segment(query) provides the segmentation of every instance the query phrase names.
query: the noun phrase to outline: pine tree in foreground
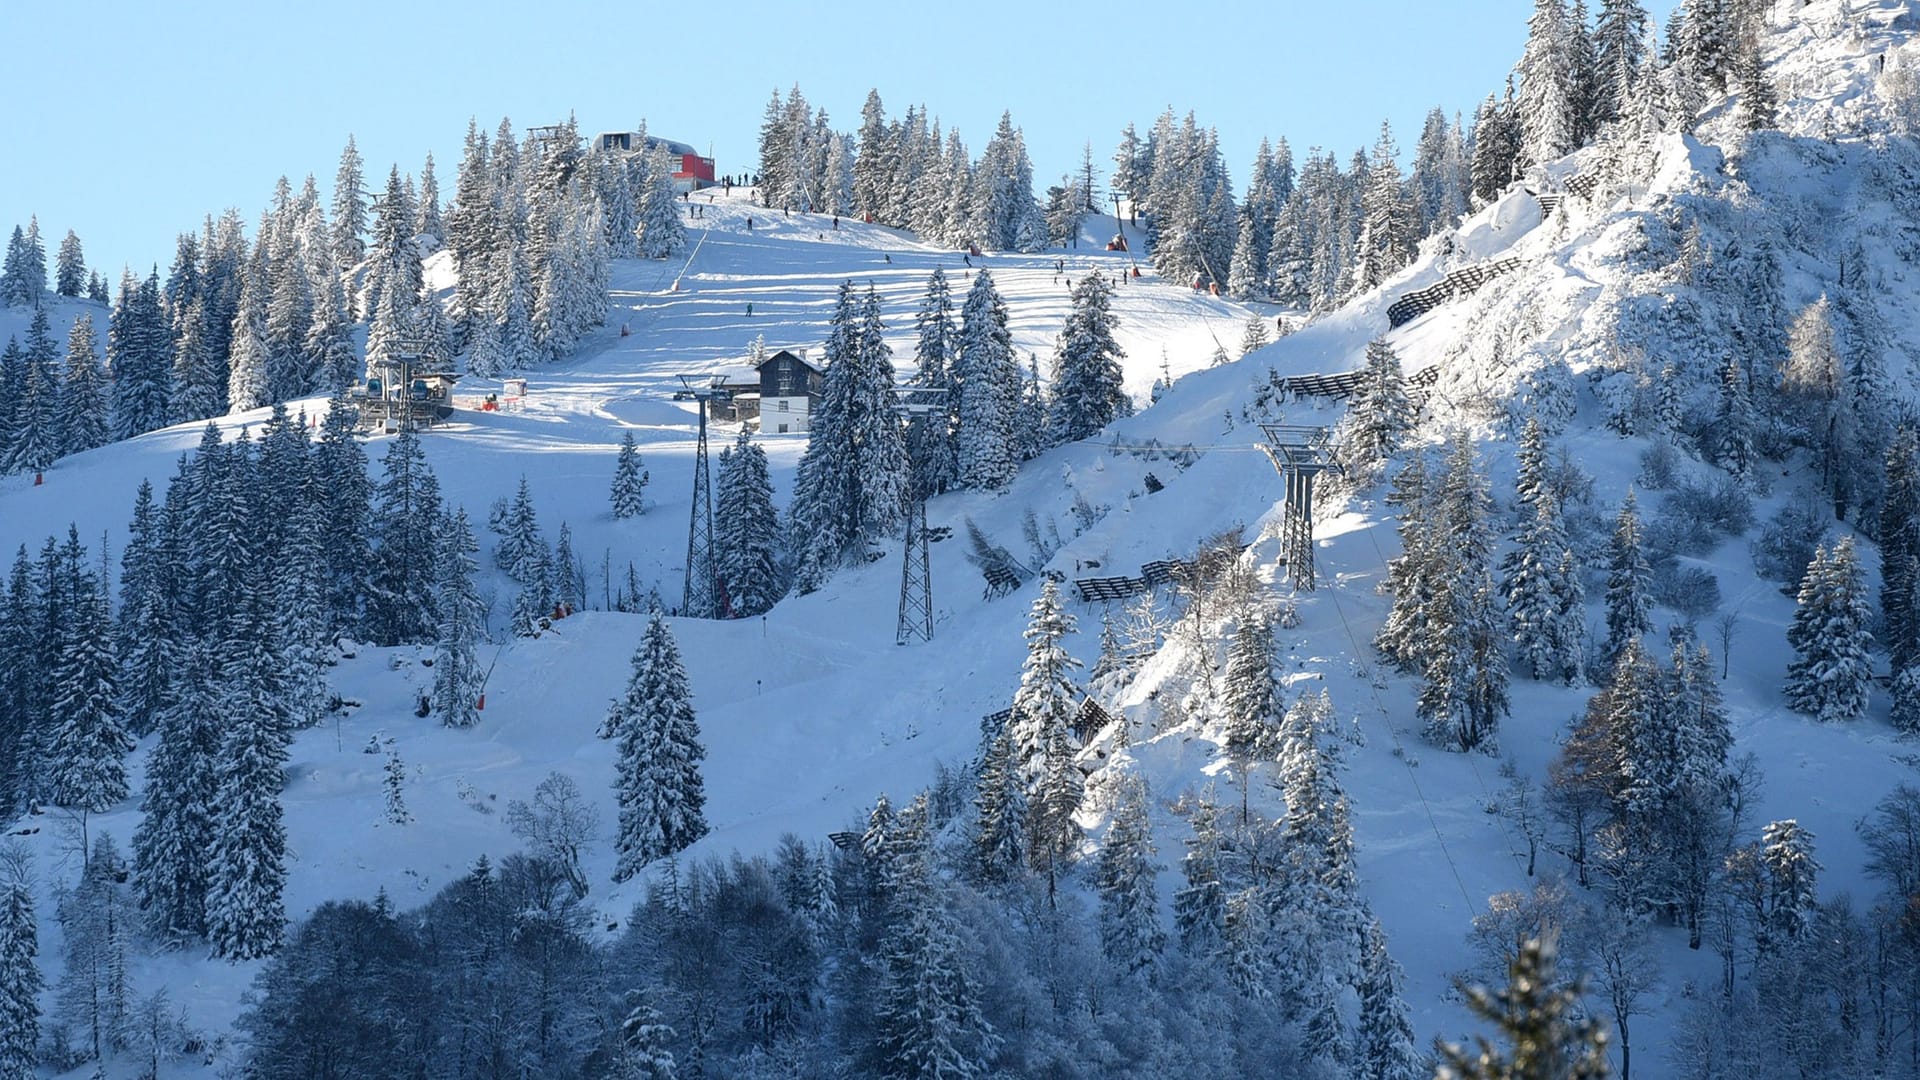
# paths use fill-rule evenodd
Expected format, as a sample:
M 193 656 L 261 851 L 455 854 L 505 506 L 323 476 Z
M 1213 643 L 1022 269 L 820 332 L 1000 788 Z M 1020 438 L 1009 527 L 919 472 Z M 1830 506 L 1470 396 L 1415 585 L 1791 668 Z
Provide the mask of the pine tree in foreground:
M 875 1027 L 877 1053 L 885 1064 L 885 1076 L 904 1080 L 965 1080 L 986 1075 L 1000 1040 L 980 1010 L 981 991 L 966 968 L 967 957 L 949 904 L 943 896 L 924 850 L 910 850 L 896 855 L 892 891 L 898 915 L 881 946 L 882 983 Z
M 218 665 L 208 644 L 187 643 L 180 658 L 179 686 L 173 700 L 155 718 L 158 741 L 147 758 L 142 820 L 134 836 L 134 874 L 136 887 L 152 930 L 163 937 L 200 934 L 207 927 L 209 853 L 215 844 L 218 783 L 215 764 L 220 750 L 220 732 L 226 724 L 219 689 Z
M 0 884 L 0 1080 L 31 1080 L 38 1075 L 40 1019 L 39 998 L 43 983 L 37 960 L 38 938 L 29 882 L 17 877 Z
M 1481 1036 L 1472 1050 L 1453 1044 L 1441 1044 L 1440 1080 L 1599 1080 L 1609 1074 L 1606 1046 L 1609 1041 L 1603 1022 L 1585 1012 L 1580 987 L 1563 985 L 1556 979 L 1557 947 L 1552 937 L 1525 941 L 1509 964 L 1509 984 L 1496 990 L 1463 986 L 1469 1008 L 1480 1018 L 1495 1025 L 1505 1046 L 1498 1046 Z
M 621 521 L 644 513 L 644 490 L 649 480 L 649 474 L 643 470 L 641 457 L 638 452 L 632 432 L 627 430 L 623 435 L 611 488 L 611 500 L 614 517 Z
M 691 694 L 676 644 L 656 608 L 633 658 L 631 679 L 623 697 L 616 701 L 599 734 L 618 742 L 617 787 L 619 813 L 614 881 L 625 881 L 657 859 L 679 852 L 705 835 L 709 831 L 704 815 L 705 792 L 698 764 L 705 755 L 691 703 Z
M 1868 596 L 1851 537 L 1844 537 L 1831 547 L 1818 550 L 1799 589 L 1797 609 L 1786 636 L 1797 656 L 1788 666 L 1785 691 L 1789 707 L 1828 723 L 1858 718 L 1867 708 L 1872 678 L 1870 618 Z

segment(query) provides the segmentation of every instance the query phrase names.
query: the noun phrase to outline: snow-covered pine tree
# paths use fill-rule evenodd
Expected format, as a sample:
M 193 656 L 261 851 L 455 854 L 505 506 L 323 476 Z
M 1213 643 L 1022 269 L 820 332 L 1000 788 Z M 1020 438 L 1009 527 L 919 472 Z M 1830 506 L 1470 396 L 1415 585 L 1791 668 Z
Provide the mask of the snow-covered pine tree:
M 717 575 L 725 588 L 731 613 L 736 617 L 751 617 L 768 611 L 785 592 L 779 556 L 781 548 L 778 513 L 773 504 L 770 474 L 764 449 L 752 440 L 749 432 L 743 428 L 733 448 L 723 451 L 716 492 L 715 555 Z
M 1600 1078 L 1610 1073 L 1606 1049 L 1608 1041 L 1604 1020 L 1587 1012 L 1579 985 L 1569 986 L 1556 978 L 1557 932 L 1523 942 L 1508 966 L 1508 985 L 1494 990 L 1476 986 L 1466 988 L 1468 1006 L 1478 1016 L 1496 1026 L 1512 1054 L 1503 1053 L 1483 1040 L 1471 1051 L 1454 1044 L 1440 1044 L 1441 1074 L 1475 1080 L 1528 1076 Z
M 1257 350 L 1266 346 L 1271 341 L 1267 328 L 1267 320 L 1262 316 L 1257 314 L 1248 317 L 1238 348 L 1238 356 L 1242 358 Z
M 1248 824 L 1252 766 L 1259 761 L 1271 759 L 1278 750 L 1278 727 L 1282 713 L 1282 692 L 1273 670 L 1273 624 L 1265 611 L 1249 610 L 1241 615 L 1228 658 L 1222 702 L 1225 721 L 1222 747 L 1233 766 L 1242 796 L 1241 825 Z
M 1576 562 L 1565 535 L 1556 495 L 1546 480 L 1546 438 L 1537 417 L 1530 417 L 1523 431 L 1520 452 L 1519 500 L 1522 519 L 1514 550 L 1503 561 L 1501 590 L 1506 602 L 1511 640 L 1518 646 L 1520 658 L 1535 679 L 1569 682 L 1580 675 L 1583 631 L 1583 593 Z
M 38 963 L 38 935 L 29 881 L 17 876 L 0 884 L 0 1076 L 8 1080 L 30 1080 L 37 1075 L 40 1058 L 40 994 L 44 984 Z
M 618 742 L 617 782 L 619 814 L 614 881 L 625 881 L 654 860 L 680 852 L 709 831 L 704 815 L 705 792 L 698 764 L 705 754 L 691 702 L 691 693 L 676 645 L 659 611 L 655 608 L 633 660 L 631 677 L 623 697 L 615 702 L 599 734 Z
M 77 533 L 70 533 L 71 564 L 65 568 L 70 580 L 65 592 L 57 663 L 52 672 L 55 726 L 49 746 L 49 793 L 52 803 L 87 814 L 106 811 L 129 795 L 125 758 L 135 745 L 123 722 L 116 686 L 117 669 L 112 646 L 114 637 L 105 585 L 81 563 Z
M 282 898 L 285 882 L 286 835 L 280 798 L 287 755 L 287 738 L 278 717 L 267 711 L 251 709 L 227 717 L 215 775 L 214 826 L 207 879 L 206 911 L 207 935 L 215 956 L 239 962 L 273 954 L 279 948 L 286 921 Z
M 969 971 L 950 900 L 944 896 L 923 844 L 894 857 L 891 894 L 894 916 L 879 949 L 881 980 L 875 1024 L 875 1054 L 885 1063 L 886 1075 L 910 1080 L 968 1080 L 986 1075 L 1000 1041 L 980 1008 L 981 991 Z
M 1356 990 L 1361 1001 L 1355 1043 L 1355 1075 L 1358 1080 L 1423 1080 L 1428 1074 L 1427 1066 L 1415 1043 L 1411 1022 L 1400 989 L 1404 977 L 1398 964 L 1388 954 L 1384 932 L 1376 918 L 1367 924 L 1362 959 L 1361 980 Z
M 93 320 L 90 313 L 82 313 L 75 321 L 69 333 L 65 369 L 56 424 L 62 436 L 61 454 L 72 454 L 102 446 L 111 440 L 106 402 L 107 379 L 99 364 Z
M 1374 289 L 1411 261 L 1418 236 L 1414 210 L 1397 164 L 1398 151 L 1388 125 L 1384 122 L 1367 165 L 1365 185 L 1361 198 L 1360 232 L 1353 258 L 1351 291 L 1357 294 Z
M 1473 129 L 1473 149 L 1470 165 L 1474 206 L 1483 206 L 1498 199 L 1512 181 L 1519 158 L 1522 134 L 1509 84 L 1507 96 L 1503 99 L 1490 94 L 1476 111 Z
M 1401 363 L 1396 351 L 1382 339 L 1368 344 L 1365 370 L 1356 387 L 1347 413 L 1345 453 L 1352 458 L 1349 467 L 1368 475 L 1384 465 L 1399 448 L 1414 425 L 1417 410 L 1407 392 Z
M 1645 555 L 1643 535 L 1638 515 L 1636 493 L 1630 489 L 1621 506 L 1609 544 L 1608 574 L 1605 601 L 1608 635 L 1601 662 L 1610 667 L 1629 641 L 1635 640 L 1652 630 L 1651 570 Z
M 1827 723 L 1856 719 L 1866 710 L 1871 684 L 1871 607 L 1851 537 L 1843 537 L 1831 547 L 1818 550 L 1802 582 L 1795 614 L 1787 639 L 1797 656 L 1788 666 L 1785 690 L 1789 707 Z
M 1766 915 L 1768 937 L 1776 943 L 1801 938 L 1811 926 L 1818 902 L 1817 875 L 1822 867 L 1813 855 L 1813 834 L 1793 819 L 1770 822 L 1762 831 L 1760 858 L 1767 876 Z
M 1641 68 L 1652 59 L 1646 55 L 1644 41 L 1649 21 L 1647 12 L 1637 0 L 1601 0 L 1592 39 L 1595 63 L 1594 92 L 1589 104 L 1591 125 L 1596 128 L 1625 116 L 1641 77 Z
M 1435 550 L 1445 561 L 1434 583 L 1426 617 L 1423 680 L 1416 711 L 1425 721 L 1430 739 L 1456 750 L 1490 749 L 1499 716 L 1507 711 L 1507 661 L 1502 649 L 1491 574 L 1490 497 L 1471 442 L 1464 434 L 1456 442 L 1438 498 Z
M 499 566 L 514 580 L 523 584 L 534 579 L 539 563 L 547 557 L 548 549 L 540 530 L 528 480 L 523 473 L 507 514 L 494 555 Z
M 438 486 L 416 434 L 403 430 L 389 445 L 383 463 L 384 475 L 376 490 L 377 502 L 373 520 L 377 523 L 366 625 L 375 642 L 387 645 L 433 640 L 435 620 L 433 585 L 435 534 L 442 516 Z
M 623 433 L 622 443 L 617 457 L 610 495 L 614 518 L 624 520 L 644 514 L 644 490 L 651 476 L 644 469 L 632 432 L 630 430 Z
M 171 595 L 172 561 L 169 556 L 170 540 L 150 482 L 143 480 L 137 495 L 127 543 L 122 551 L 119 619 L 116 639 L 119 668 L 116 682 L 121 713 L 130 732 L 139 737 L 152 731 L 162 710 L 173 700 L 174 661 L 180 645 L 175 639 L 175 604 Z
M 31 249 L 22 228 L 16 224 L 7 247 L 3 270 L 0 270 L 0 305 L 11 307 L 35 307 L 45 287 L 44 266 L 36 278 L 31 265 Z
M 60 454 L 64 440 L 60 427 L 60 386 L 57 348 L 50 332 L 46 307 L 35 308 L 26 340 L 24 382 L 15 411 L 7 471 L 33 473 L 49 468 Z
M 543 544 L 534 549 L 524 568 L 524 576 L 510 612 L 508 621 L 511 632 L 517 636 L 536 637 L 550 623 L 557 606 L 555 595 L 552 553 Z
M 1226 942 L 1227 900 L 1221 855 L 1222 838 L 1217 824 L 1218 811 L 1210 796 L 1204 794 L 1190 817 L 1192 833 L 1181 867 L 1185 884 L 1174 896 L 1174 915 L 1183 950 L 1196 959 L 1214 956 Z
M 1576 59 L 1577 36 L 1584 35 L 1584 28 L 1573 26 L 1564 0 L 1536 0 L 1530 21 L 1528 41 L 1516 71 L 1520 84 L 1517 118 L 1520 131 L 1521 163 L 1525 166 L 1544 165 L 1577 148 L 1581 121 Z
M 674 256 L 686 247 L 686 232 L 676 202 L 670 165 L 664 144 L 652 152 L 648 165 L 648 178 L 640 211 L 637 241 L 639 255 L 644 258 L 663 259 Z
M 958 336 L 947 279 L 942 269 L 936 266 L 929 278 L 915 322 L 916 330 L 914 387 L 942 391 L 939 410 L 911 417 L 906 435 L 912 490 L 926 496 L 943 492 L 957 481 L 955 434 L 959 418 L 959 396 L 956 379 Z
M 953 381 L 957 389 L 956 452 L 959 484 L 969 488 L 992 491 L 1006 488 L 1017 471 L 1014 423 L 1020 378 L 1011 343 L 1007 310 L 993 283 L 990 272 L 984 270 L 977 274 L 963 305 L 961 326 L 956 342 L 957 359 L 953 367 Z
M 207 919 L 208 857 L 215 840 L 216 760 L 220 752 L 220 732 L 229 722 L 223 712 L 218 680 L 218 665 L 211 643 L 190 640 L 183 645 L 175 694 L 156 718 L 157 742 L 146 763 L 142 821 L 134 837 L 134 879 L 153 931 L 167 937 L 203 932 Z
M 1756 456 L 1754 438 L 1757 424 L 1745 365 L 1737 354 L 1730 353 L 1722 370 L 1718 408 L 1709 434 L 1710 444 L 1707 448 L 1711 459 L 1743 484 L 1749 479 Z
M 438 538 L 436 597 L 437 628 L 432 699 L 434 713 L 446 727 L 468 727 L 476 723 L 482 673 L 474 649 L 484 630 L 485 612 L 475 586 L 477 544 L 464 508 L 457 510 Z
M 332 219 L 334 232 L 333 249 L 343 271 L 351 272 L 365 257 L 366 204 L 364 191 L 363 164 L 353 138 L 351 134 L 342 152 L 333 189 Z
M 1109 963 L 1123 974 L 1146 978 L 1157 964 L 1166 938 L 1159 924 L 1155 856 L 1145 782 L 1136 776 L 1124 779 L 1116 796 L 1112 822 L 1099 855 L 1096 883 L 1100 898 L 1099 918 L 1102 949 Z
M 971 837 L 976 871 L 983 882 L 994 883 L 1011 880 L 1024 868 L 1026 847 L 1025 823 L 1028 811 L 1025 782 L 1015 761 L 1011 731 L 1008 725 L 990 739 L 980 761 L 976 785 L 974 830 Z
M 1122 388 L 1124 352 L 1113 338 L 1115 321 L 1110 310 L 1110 288 L 1104 275 L 1093 273 L 1084 275 L 1072 290 L 1069 314 L 1056 346 L 1049 432 L 1056 442 L 1072 442 L 1095 435 L 1111 421 L 1130 413 L 1130 403 Z
M 104 833 L 95 840 L 75 888 L 59 899 L 58 915 L 64 934 L 65 969 L 56 988 L 58 1015 L 67 1028 L 81 1037 L 84 1045 L 76 1048 L 86 1057 L 96 1061 L 120 1051 L 131 1032 L 132 1004 L 127 960 L 131 935 L 131 908 L 122 885 L 126 870 L 111 836 Z
M 826 368 L 820 405 L 809 421 L 809 442 L 801 460 L 790 510 L 793 536 L 806 538 L 799 554 L 798 585 L 804 593 L 818 587 L 843 561 L 861 556 L 873 541 L 892 532 L 900 523 L 907 480 L 904 439 L 894 411 L 892 365 L 881 335 L 877 296 L 871 288 L 865 299 L 857 298 L 849 281 L 842 284 L 826 347 Z
M 58 248 L 55 277 L 56 282 L 55 293 L 61 297 L 76 298 L 81 296 L 86 284 L 86 269 L 80 238 L 70 229 Z

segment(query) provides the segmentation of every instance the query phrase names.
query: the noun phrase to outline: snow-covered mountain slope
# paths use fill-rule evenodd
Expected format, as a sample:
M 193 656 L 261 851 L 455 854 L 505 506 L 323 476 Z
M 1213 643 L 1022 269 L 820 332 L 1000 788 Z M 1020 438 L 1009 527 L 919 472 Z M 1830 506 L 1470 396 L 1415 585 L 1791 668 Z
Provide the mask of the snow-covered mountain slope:
M 1143 561 L 1187 550 L 1200 534 L 1180 519 L 1202 502 L 1168 463 L 1079 445 L 1029 467 L 1011 494 L 936 499 L 929 520 L 962 533 L 933 547 L 937 629 L 933 646 L 894 647 L 899 553 L 750 622 L 675 621 L 709 748 L 710 851 L 765 851 L 787 830 L 817 838 L 858 816 L 880 790 L 907 794 L 931 780 L 936 762 L 960 763 L 974 752 L 980 715 L 1005 707 L 1021 657 L 1022 598 L 985 602 L 979 573 L 961 557 L 967 516 L 1015 549 L 1029 505 L 1070 535 L 1074 493 L 1141 528 L 1106 528 L 1076 540 L 1073 552 Z M 477 523 L 526 476 L 549 540 L 566 521 L 599 606 L 603 556 L 618 587 L 629 563 L 672 604 L 681 594 L 695 431 L 693 404 L 671 400 L 681 375 L 739 364 L 754 340 L 819 353 L 840 282 L 872 283 L 881 294 L 895 355 L 910 372 L 913 312 L 932 268 L 944 267 L 959 290 L 970 272 L 959 253 L 929 248 L 896 231 L 822 217 L 771 218 L 742 199 L 709 204 L 690 259 L 616 263 L 609 324 L 570 362 L 526 372 L 530 389 L 520 408 L 496 414 L 467 409 L 423 440 L 449 507 L 464 506 Z M 355 705 L 332 726 L 300 735 L 288 767 L 289 915 L 298 918 L 326 899 L 388 891 L 402 906 L 426 899 L 480 856 L 519 849 L 501 814 L 555 769 L 573 775 L 598 803 L 603 824 L 613 821 L 611 745 L 594 737 L 608 704 L 624 684 L 643 619 L 598 611 L 569 618 L 541 638 L 485 647 L 481 660 L 494 663 L 481 726 L 456 734 L 413 716 L 416 686 L 431 683 L 420 650 L 365 649 L 331 673 L 334 690 Z M 30 475 L 0 478 L 0 549 L 32 548 L 71 525 L 119 558 L 135 489 L 144 478 L 162 486 L 205 425 L 187 424 L 61 460 L 36 487 Z M 1143 263 L 1143 277 L 1116 284 L 1113 305 L 1130 388 L 1141 400 L 1165 367 L 1174 377 L 1208 364 L 1219 342 L 1232 348 L 1252 310 L 1161 283 Z M 1098 250 L 1114 226 L 1094 219 L 1077 252 L 978 257 L 1008 302 L 1017 349 L 1038 354 L 1044 371 L 1068 305 L 1068 281 L 1090 272 L 1118 277 L 1132 260 Z M 138 990 L 166 985 L 196 1025 L 216 1033 L 229 1027 L 255 966 L 210 962 L 196 950 L 137 960 Z M 624 433 L 634 433 L 652 480 L 643 517 L 615 522 L 607 500 L 615 454 Z M 43 862 L 43 956 L 58 956 L 53 890 L 66 880 L 64 828 L 54 814 L 25 822 Z M 393 737 L 408 769 L 409 826 L 384 823 L 383 756 L 361 753 L 371 737 Z M 602 842 L 591 861 L 592 906 L 610 926 L 644 893 L 640 882 L 608 888 L 612 851 Z M 805 435 L 765 435 L 783 504 Z M 1226 489 L 1206 493 L 1207 518 L 1259 516 L 1270 497 L 1247 500 Z M 137 798 L 90 822 L 126 843 L 138 821 Z M 1139 429 L 1164 441 L 1205 441 L 1211 429 L 1189 423 Z M 489 576 L 497 641 L 514 586 L 497 573 Z M 1142 498 L 1144 473 L 1156 470 L 1187 499 Z M 264 411 L 221 418 L 228 435 L 266 420 Z M 457 387 L 470 405 L 500 384 L 474 380 Z M 738 429 L 716 423 L 709 432 L 715 456 Z M 451 271 L 435 259 L 428 268 L 442 286 Z M 368 443 L 375 466 L 389 439 Z M 325 401 L 302 403 L 316 417 Z
M 1153 408 L 1029 464 L 1005 494 L 941 496 L 928 509 L 932 525 L 959 528 L 968 519 L 1016 551 L 1029 509 L 1066 539 L 1046 565 L 1064 575 L 1123 573 L 1244 524 L 1261 578 L 1288 592 L 1270 533 L 1281 491 L 1253 420 L 1333 424 L 1337 404 L 1265 401 L 1271 376 L 1352 370 L 1376 336 L 1394 345 L 1408 371 L 1439 368 L 1422 439 L 1471 430 L 1503 505 L 1512 493 L 1516 420 L 1554 393 L 1572 406 L 1558 443 L 1596 481 L 1591 516 L 1608 516 L 1637 477 L 1646 440 L 1621 438 L 1604 423 L 1622 393 L 1615 346 L 1624 340 L 1685 371 L 1713 354 L 1684 348 L 1668 309 L 1702 289 L 1669 270 L 1692 225 L 1715 252 L 1767 240 L 1780 254 L 1787 305 L 1795 311 L 1830 287 L 1840 260 L 1865 252 L 1892 335 L 1895 385 L 1912 387 L 1911 326 L 1914 150 L 1905 141 L 1859 136 L 1887 123 L 1877 55 L 1910 49 L 1907 4 L 1822 1 L 1779 16 L 1766 48 L 1785 102 L 1780 132 L 1742 139 L 1719 106 L 1695 136 L 1667 135 L 1642 179 L 1548 215 L 1521 189 L 1475 215 L 1384 287 L 1240 362 L 1205 369 L 1217 341 L 1232 347 L 1250 310 L 1147 277 L 1117 286 L 1113 300 L 1131 393 L 1143 400 L 1165 357 L 1178 382 Z M 911 314 L 928 271 L 942 265 L 963 289 L 961 258 L 877 226 L 775 215 L 724 197 L 710 204 L 690 260 L 616 264 L 612 318 L 574 361 L 530 372 L 525 407 L 509 413 L 466 412 L 424 441 L 448 502 L 478 517 L 526 475 L 549 537 L 567 521 L 597 598 L 602 555 L 677 599 L 684 555 L 693 431 L 691 405 L 670 399 L 679 375 L 727 366 L 762 335 L 769 347 L 819 347 L 839 282 L 872 282 L 882 295 L 897 361 L 911 357 Z M 1006 706 L 1024 653 L 1020 636 L 1032 590 L 990 601 L 956 537 L 933 545 L 937 630 L 932 645 L 894 646 L 898 552 L 747 622 L 675 621 L 706 740 L 710 835 L 693 854 L 767 850 L 783 831 L 815 837 L 846 826 L 882 790 L 900 797 L 975 752 L 980 716 Z M 480 726 L 451 732 L 412 715 L 421 651 L 364 649 L 333 671 L 333 686 L 356 705 L 329 727 L 300 735 L 288 770 L 289 913 L 383 888 L 402 906 L 425 899 L 481 855 L 517 849 L 501 813 L 555 769 L 572 775 L 612 822 L 612 747 L 593 736 L 643 628 L 639 617 L 593 612 L 499 649 Z M 1317 522 L 1320 589 L 1294 597 L 1301 623 L 1279 633 L 1293 689 L 1326 687 L 1352 740 L 1342 781 L 1353 801 L 1362 886 L 1407 973 L 1418 1034 L 1458 1037 L 1468 1026 L 1448 980 L 1469 961 L 1464 936 L 1493 893 L 1529 887 L 1516 826 L 1486 809 L 1504 784 L 1492 757 L 1443 753 L 1419 739 L 1411 681 L 1387 672 L 1369 644 L 1389 605 L 1375 590 L 1397 548 L 1393 518 L 1372 490 Z M 1854 823 L 1894 785 L 1915 780 L 1913 760 L 1886 724 L 1884 700 L 1852 727 L 1819 727 L 1780 704 L 1791 600 L 1755 572 L 1743 538 L 1700 557 L 1738 621 L 1724 687 L 1738 744 L 1766 773 L 1757 819 L 1796 818 L 1818 837 L 1823 892 L 1871 892 Z M 0 551 L 76 526 L 119 550 L 138 481 L 162 483 L 200 434 L 191 424 L 63 460 L 39 488 L 23 477 L 0 478 Z M 1186 795 L 1229 785 L 1210 726 L 1163 723 L 1181 677 L 1172 654 L 1151 660 L 1118 702 L 1138 729 L 1126 759 L 1150 781 L 1167 898 L 1177 879 Z M 1095 250 L 1113 224 L 1096 218 L 1078 252 L 983 258 L 1009 302 L 1017 348 L 1046 356 L 1067 308 L 1067 278 L 1122 271 L 1129 259 Z M 225 1031 L 256 966 L 213 962 L 190 950 L 137 959 L 139 990 L 166 985 L 199 1027 Z M 1517 679 L 1499 745 L 1536 781 L 1590 692 Z M 1635 1028 L 1642 1076 L 1674 1075 L 1662 1054 L 1690 982 L 1711 982 L 1717 961 L 1668 929 L 1659 941 L 1667 978 Z M 1389 332 L 1386 307 L 1464 265 L 1516 258 L 1521 268 Z M 50 897 L 74 866 L 62 825 L 53 814 L 26 823 L 41 861 L 43 955 L 59 953 Z M 615 448 L 633 431 L 653 479 L 646 516 L 616 523 L 606 505 Z M 611 926 L 642 893 L 641 883 L 608 884 L 613 854 L 604 841 L 589 852 L 590 906 Z M 381 756 L 361 753 L 371 737 L 393 737 L 408 768 L 409 825 L 385 822 Z M 1761 521 L 1806 490 L 1800 461 L 1789 458 L 1755 508 Z M 765 436 L 783 503 L 804 436 Z M 1075 655 L 1093 661 L 1101 610 L 1076 603 Z M 1606 167 L 1590 149 L 1538 180 L 1550 188 Z M 126 840 L 138 818 L 132 803 L 91 823 Z M 1686 331 L 1696 343 L 1729 332 L 1711 316 Z M 1071 511 L 1076 498 L 1104 512 L 1082 531 Z M 1192 464 L 1171 461 L 1163 446 L 1192 447 Z M 463 399 L 498 387 L 478 380 L 460 385 Z M 509 590 L 497 575 L 496 621 Z M 225 417 L 228 430 L 265 416 Z

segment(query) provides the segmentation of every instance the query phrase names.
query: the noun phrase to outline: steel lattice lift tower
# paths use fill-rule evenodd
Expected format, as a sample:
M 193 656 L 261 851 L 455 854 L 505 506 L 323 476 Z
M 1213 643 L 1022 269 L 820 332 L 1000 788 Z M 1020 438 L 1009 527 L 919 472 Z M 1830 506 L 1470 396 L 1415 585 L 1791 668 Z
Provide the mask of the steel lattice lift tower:
M 934 627 L 928 529 L 926 521 L 927 492 L 916 482 L 910 479 L 906 513 L 906 524 L 896 638 L 897 645 L 905 645 L 916 639 L 930 643 Z M 909 421 L 945 415 L 944 388 L 896 387 L 895 411 Z
M 1312 592 L 1316 586 L 1313 532 L 1313 482 L 1318 473 L 1329 470 L 1344 472 L 1332 456 L 1328 430 L 1323 427 L 1275 424 L 1261 424 L 1266 440 L 1262 447 L 1272 460 L 1285 485 L 1281 537 L 1282 553 L 1295 588 Z
M 731 397 L 730 392 L 719 387 L 720 378 L 699 374 L 676 375 L 684 387 L 675 397 L 696 401 L 698 415 L 698 430 L 684 587 L 681 614 L 688 617 L 709 618 L 720 616 L 713 555 L 714 525 L 707 434 L 709 403 L 715 399 Z

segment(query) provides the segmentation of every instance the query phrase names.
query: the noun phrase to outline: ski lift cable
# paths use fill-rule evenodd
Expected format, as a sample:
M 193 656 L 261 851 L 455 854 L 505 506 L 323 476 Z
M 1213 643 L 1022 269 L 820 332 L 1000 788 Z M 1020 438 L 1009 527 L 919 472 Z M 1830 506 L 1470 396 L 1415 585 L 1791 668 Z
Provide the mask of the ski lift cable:
M 1395 754 L 1406 770 L 1411 788 L 1421 804 L 1435 838 L 1438 849 L 1447 863 L 1470 914 L 1478 916 L 1479 910 L 1457 864 L 1451 854 L 1432 807 L 1422 790 L 1412 762 L 1408 756 L 1377 689 L 1370 678 L 1366 682 L 1376 709 L 1395 749 Z M 1327 590 L 1355 658 L 1365 655 L 1339 601 L 1339 589 L 1337 585 Z
M 1507 826 L 1505 814 L 1493 813 L 1494 817 L 1506 847 L 1518 870 L 1524 875 L 1526 871 L 1516 844 Z M 1492 808 L 1496 801 L 1492 792 L 1478 768 L 1475 753 L 1469 752 L 1464 755 L 1486 802 L 1483 804 Z M 1381 567 L 1386 567 L 1387 560 L 1377 538 L 1371 529 L 1365 529 L 1364 532 L 1375 551 Z

